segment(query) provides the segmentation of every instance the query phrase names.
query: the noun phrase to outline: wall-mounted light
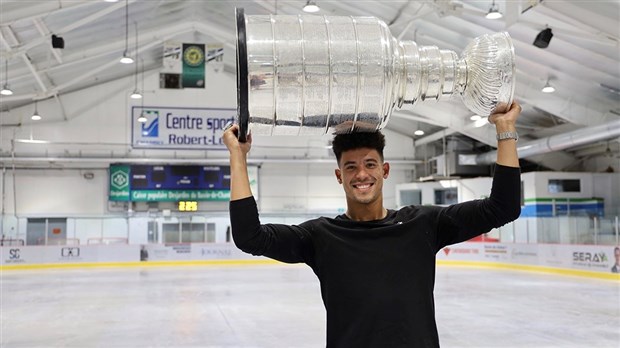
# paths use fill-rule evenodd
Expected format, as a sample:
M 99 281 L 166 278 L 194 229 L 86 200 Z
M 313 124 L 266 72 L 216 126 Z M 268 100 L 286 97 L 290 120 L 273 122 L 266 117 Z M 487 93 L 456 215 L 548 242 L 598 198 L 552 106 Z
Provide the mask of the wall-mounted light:
M 128 53 L 128 0 L 126 0 L 125 11 L 125 20 L 126 24 L 125 37 L 125 50 L 124 50 L 122 58 L 120 60 L 121 63 L 126 64 L 130 64 L 134 62 L 133 58 L 130 57 Z
M 320 11 L 320 7 L 313 1 L 308 0 L 303 8 L 303 11 L 309 13 L 315 13 L 319 11 Z
M 10 88 L 9 84 L 8 83 L 8 60 L 9 59 L 5 60 L 5 83 L 3 86 L 2 90 L 0 90 L 0 94 L 2 95 L 9 96 L 13 94 L 13 92 Z
M 39 115 L 38 111 L 38 107 L 36 99 L 35 101 L 35 109 L 33 115 L 31 116 L 31 120 L 36 121 L 40 120 L 43 118 Z
M 496 5 L 494 0 L 493 0 L 492 5 L 489 10 L 485 17 L 488 19 L 499 19 L 503 17 L 502 13 L 499 10 L 498 6 Z

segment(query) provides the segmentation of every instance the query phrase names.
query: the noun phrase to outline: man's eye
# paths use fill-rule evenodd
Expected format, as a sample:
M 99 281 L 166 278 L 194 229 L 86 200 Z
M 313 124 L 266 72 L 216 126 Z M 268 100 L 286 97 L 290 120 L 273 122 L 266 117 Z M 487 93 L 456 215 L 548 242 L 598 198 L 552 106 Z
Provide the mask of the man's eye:
M 376 164 L 374 163 L 368 163 L 367 166 L 369 168 L 375 168 L 376 166 Z

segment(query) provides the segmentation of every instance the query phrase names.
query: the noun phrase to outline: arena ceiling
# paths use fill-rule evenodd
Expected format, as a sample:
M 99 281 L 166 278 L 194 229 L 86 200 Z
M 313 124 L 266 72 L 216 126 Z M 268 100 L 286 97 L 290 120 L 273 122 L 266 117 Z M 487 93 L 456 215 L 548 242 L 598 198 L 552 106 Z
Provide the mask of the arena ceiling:
M 496 20 L 485 19 L 493 1 L 458 1 L 454 0 L 410 1 L 395 0 L 319 1 L 320 15 L 374 16 L 388 23 L 393 35 L 404 40 L 414 40 L 420 45 L 433 45 L 460 53 L 471 40 L 479 35 L 507 30 L 513 40 L 517 58 L 516 99 L 522 103 L 524 110 L 518 126 L 522 144 L 606 124 L 620 121 L 620 1 L 495 0 L 504 17 Z M 1 97 L 2 116 L 0 126 L 20 124 L 9 111 L 37 100 L 54 99 L 61 105 L 64 94 L 134 75 L 134 66 L 117 64 L 127 45 L 130 55 L 138 51 L 147 72 L 162 67 L 163 43 L 168 40 L 224 44 L 224 72 L 235 75 L 235 32 L 234 9 L 242 6 L 247 14 L 302 14 L 305 0 L 248 0 L 242 1 L 208 0 L 129 0 L 125 1 L 83 0 L 0 0 L 0 22 L 1 84 L 8 83 L 14 94 Z M 412 138 L 418 146 L 445 144 L 445 137 L 482 149 L 495 143 L 494 139 L 469 119 L 472 114 L 457 99 L 449 102 L 428 101 L 394 112 L 386 128 Z M 593 137 L 588 143 L 527 158 L 545 168 L 557 170 L 590 170 L 585 163 L 597 158 L 609 158 L 617 163 L 620 150 L 620 137 Z M 546 49 L 532 45 L 536 36 L 545 28 L 552 28 L 553 36 Z M 51 35 L 63 37 L 65 49 L 52 49 Z M 555 93 L 543 93 L 540 89 L 548 83 L 555 88 Z M 413 133 L 422 129 L 426 134 L 419 136 Z M 126 18 L 129 24 L 129 34 L 126 38 Z M 137 43 L 134 35 L 137 26 L 139 34 Z

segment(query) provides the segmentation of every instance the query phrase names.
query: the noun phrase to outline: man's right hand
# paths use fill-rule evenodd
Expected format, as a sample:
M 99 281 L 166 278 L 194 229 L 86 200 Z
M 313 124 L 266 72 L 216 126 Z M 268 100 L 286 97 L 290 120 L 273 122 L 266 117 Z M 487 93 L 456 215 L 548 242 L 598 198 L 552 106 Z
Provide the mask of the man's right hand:
M 247 170 L 247 153 L 250 151 L 252 139 L 249 133 L 247 137 L 247 142 L 243 143 L 239 142 L 237 135 L 239 131 L 239 125 L 235 124 L 225 130 L 222 136 L 223 141 L 230 153 L 230 167 L 231 171 L 230 196 L 230 200 L 237 200 L 252 196 Z
M 238 140 L 239 125 L 234 123 L 231 127 L 225 130 L 222 136 L 223 141 L 226 146 L 231 154 L 232 155 L 236 154 L 240 154 L 245 157 L 250 150 L 251 146 L 252 138 L 250 133 L 247 137 L 247 142 L 243 143 Z

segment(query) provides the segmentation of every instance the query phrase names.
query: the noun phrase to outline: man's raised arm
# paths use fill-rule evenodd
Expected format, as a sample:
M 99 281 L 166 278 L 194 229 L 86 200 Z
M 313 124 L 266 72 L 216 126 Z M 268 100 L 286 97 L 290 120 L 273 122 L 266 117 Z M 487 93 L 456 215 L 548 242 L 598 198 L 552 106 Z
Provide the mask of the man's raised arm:
M 231 181 L 230 186 L 231 194 L 230 199 L 231 201 L 238 200 L 252 196 L 247 169 L 247 155 L 251 147 L 251 135 L 248 135 L 247 142 L 245 143 L 240 143 L 236 135 L 239 130 L 239 126 L 235 124 L 225 130 L 222 138 L 230 153 L 230 167 Z

